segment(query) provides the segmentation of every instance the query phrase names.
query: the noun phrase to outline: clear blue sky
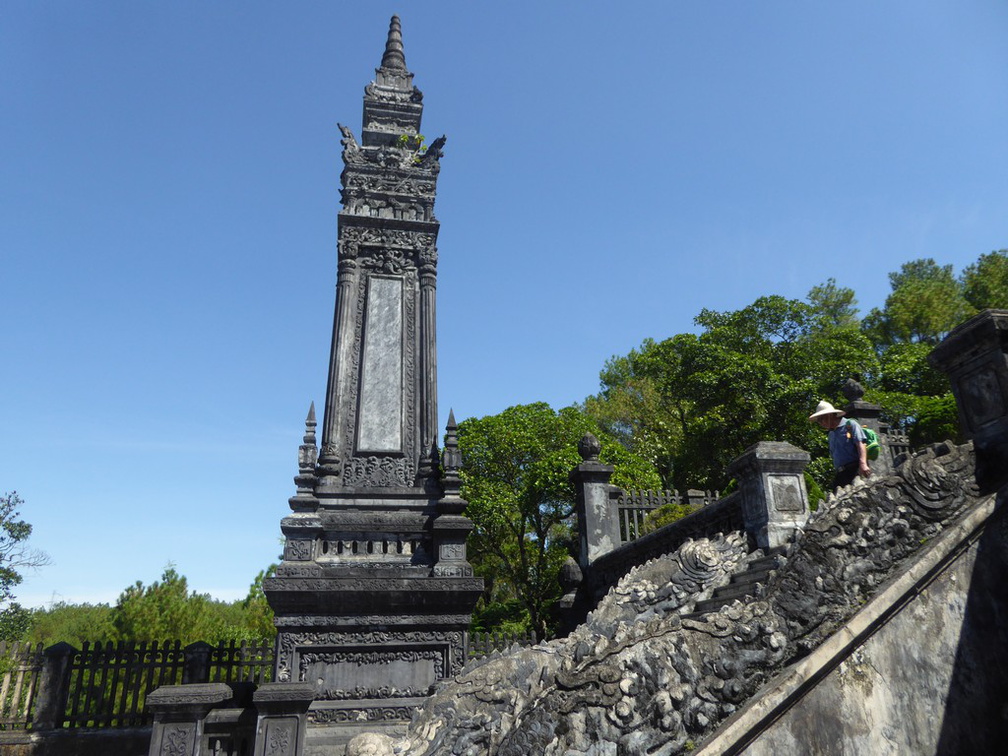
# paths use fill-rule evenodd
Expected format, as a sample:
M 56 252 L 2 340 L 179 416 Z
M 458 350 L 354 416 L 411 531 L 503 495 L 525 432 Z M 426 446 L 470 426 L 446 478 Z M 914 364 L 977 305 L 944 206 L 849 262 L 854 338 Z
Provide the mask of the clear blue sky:
M 256 573 L 276 558 L 307 406 L 323 399 L 333 307 L 340 143 L 337 120 L 359 133 L 363 91 L 379 63 L 391 13 L 402 17 L 407 64 L 425 95 L 424 133 L 448 136 L 439 183 L 439 389 L 442 419 L 451 405 L 460 419 L 539 399 L 561 407 L 595 392 L 602 363 L 643 341 L 689 331 L 700 308 L 736 309 L 767 293 L 799 298 L 828 277 L 855 289 L 863 312 L 885 301 L 888 273 L 914 257 L 932 257 L 959 270 L 985 252 L 1008 246 L 1008 4 L 1000 0 L 820 3 L 776 2 L 171 2 L 67 2 L 5 2 L 0 23 L 0 359 L 0 492 L 17 489 L 52 565 L 25 579 L 21 601 L 112 601 L 133 580 L 154 581 L 171 560 L 198 591 L 230 599 L 244 594 Z

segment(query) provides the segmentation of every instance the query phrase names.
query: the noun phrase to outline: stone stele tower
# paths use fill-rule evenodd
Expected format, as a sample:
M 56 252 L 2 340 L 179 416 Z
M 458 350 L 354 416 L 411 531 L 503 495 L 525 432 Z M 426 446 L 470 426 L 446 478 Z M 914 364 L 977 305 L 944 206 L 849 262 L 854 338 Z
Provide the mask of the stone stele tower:
M 361 141 L 343 126 L 342 210 L 338 217 L 338 269 L 335 314 L 320 450 L 316 449 L 314 404 L 309 412 L 290 515 L 281 521 L 285 542 L 282 564 L 264 586 L 278 628 L 275 681 L 314 683 L 316 698 L 308 713 L 309 724 L 373 730 L 404 725 L 437 680 L 458 673 L 466 660 L 467 628 L 483 584 L 466 560 L 465 539 L 472 527 L 459 494 L 459 457 L 451 417 L 443 460 L 438 452 L 435 316 L 438 223 L 433 212 L 443 137 L 423 149 L 421 134 L 422 96 L 406 67 L 399 18 L 393 17 L 380 67 L 365 91 Z

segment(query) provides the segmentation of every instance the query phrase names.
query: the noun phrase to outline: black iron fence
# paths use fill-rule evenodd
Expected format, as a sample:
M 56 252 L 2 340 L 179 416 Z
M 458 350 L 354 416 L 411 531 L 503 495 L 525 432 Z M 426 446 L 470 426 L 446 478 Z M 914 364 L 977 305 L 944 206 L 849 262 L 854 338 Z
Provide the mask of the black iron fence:
M 197 643 L 183 647 L 179 641 L 124 643 L 85 642 L 80 650 L 63 642 L 43 650 L 42 645 L 0 643 L 0 728 L 8 730 L 75 728 L 110 728 L 144 726 L 151 722 L 144 706 L 147 695 L 159 686 L 201 682 L 260 683 L 271 681 L 274 655 L 272 641 L 223 641 L 216 645 Z

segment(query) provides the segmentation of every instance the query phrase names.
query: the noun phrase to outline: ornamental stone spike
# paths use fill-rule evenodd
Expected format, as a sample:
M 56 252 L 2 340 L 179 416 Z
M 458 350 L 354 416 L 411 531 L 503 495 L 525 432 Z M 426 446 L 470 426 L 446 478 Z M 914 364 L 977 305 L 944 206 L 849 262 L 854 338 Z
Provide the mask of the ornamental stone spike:
M 457 426 L 452 409 L 450 410 L 449 417 L 446 427 L 445 445 L 442 455 L 442 465 L 444 473 L 443 483 L 446 495 L 458 493 L 460 480 L 459 471 L 462 465 L 461 453 L 458 448 Z
M 295 496 L 289 499 L 289 505 L 293 511 L 312 511 L 317 507 L 318 501 L 314 494 L 314 488 L 317 482 L 315 471 L 318 455 L 315 432 L 316 422 L 314 403 L 312 400 L 305 422 L 305 430 L 303 441 L 298 450 L 298 463 L 299 473 L 293 478 L 297 488 Z
M 381 68 L 406 70 L 403 44 L 402 40 L 400 18 L 394 14 L 391 18 L 386 45 L 381 64 Z

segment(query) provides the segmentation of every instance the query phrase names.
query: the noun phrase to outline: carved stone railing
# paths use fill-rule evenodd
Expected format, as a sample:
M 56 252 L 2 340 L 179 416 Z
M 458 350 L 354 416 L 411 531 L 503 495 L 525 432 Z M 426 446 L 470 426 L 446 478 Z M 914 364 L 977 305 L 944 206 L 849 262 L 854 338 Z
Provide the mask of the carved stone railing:
M 739 492 L 735 492 L 695 511 L 685 517 L 628 542 L 600 557 L 592 563 L 586 578 L 591 595 L 598 596 L 604 593 L 632 568 L 659 556 L 673 552 L 688 540 L 745 530 L 742 506 L 742 498 Z
M 679 507 L 686 506 L 695 511 L 716 502 L 719 497 L 718 492 L 704 491 L 689 489 L 684 495 L 672 490 L 656 491 L 649 490 L 631 491 L 616 489 L 609 494 L 614 500 L 613 506 L 617 509 L 621 543 L 627 543 L 643 536 L 645 519 L 656 509 L 670 505 Z
M 803 473 L 809 459 L 809 453 L 783 442 L 763 442 L 753 445 L 731 464 L 728 472 L 740 483 L 738 492 L 719 500 L 715 494 L 697 491 L 688 492 L 684 501 L 695 510 L 679 520 L 645 535 L 640 535 L 644 516 L 659 506 L 672 502 L 682 504 L 685 498 L 673 492 L 627 493 L 609 484 L 613 468 L 599 461 L 600 444 L 588 433 L 578 447 L 584 461 L 570 473 L 575 488 L 580 548 L 579 563 L 581 587 L 566 586 L 561 606 L 569 614 L 563 625 L 570 627 L 573 621 L 591 608 L 601 595 L 633 567 L 679 548 L 686 540 L 744 531 L 752 549 L 780 549 L 801 528 L 810 511 Z

